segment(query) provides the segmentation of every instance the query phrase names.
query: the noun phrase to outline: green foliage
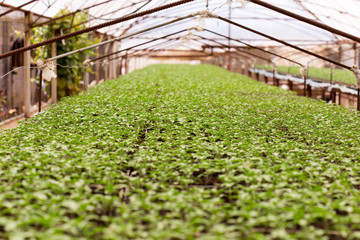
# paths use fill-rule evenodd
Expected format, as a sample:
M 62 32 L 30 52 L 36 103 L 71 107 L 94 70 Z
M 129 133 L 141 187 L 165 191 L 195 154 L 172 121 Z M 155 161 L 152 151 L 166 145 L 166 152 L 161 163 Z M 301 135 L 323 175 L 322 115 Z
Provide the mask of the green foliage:
M 300 67 L 298 66 L 277 66 L 277 71 L 283 73 L 287 73 L 295 75 L 301 76 Z M 309 72 L 309 76 L 311 76 L 310 74 L 310 70 Z
M 333 72 L 333 81 L 335 82 L 351 84 L 355 84 L 356 80 L 354 75 L 351 71 L 338 69 L 334 69 Z M 312 67 L 310 66 L 308 70 L 308 75 L 310 78 L 314 78 L 328 80 L 330 81 L 331 77 L 331 69 L 329 68 L 322 68 Z M 295 75 L 301 76 L 300 67 L 298 66 L 277 66 L 277 71 L 281 73 L 287 73 Z M 273 67 L 272 66 L 258 65 L 257 64 L 256 68 L 270 70 L 268 71 L 272 71 Z
M 5 114 L 4 112 L 5 110 L 4 106 L 5 107 L 7 102 L 6 100 L 6 96 L 0 92 L 0 123 L 3 119 Z
M 90 56 L 94 54 L 92 50 L 87 50 L 57 60 L 57 64 L 62 65 L 57 67 L 57 93 L 59 98 L 66 96 L 71 96 L 80 92 L 79 83 L 82 79 L 84 69 L 76 66 L 81 66 L 87 55 Z M 88 15 L 83 12 L 79 12 L 73 17 L 72 15 L 62 18 L 43 27 L 38 27 L 33 29 L 34 34 L 32 40 L 33 43 L 42 41 L 49 38 L 56 36 L 65 34 L 67 33 L 80 30 L 86 27 L 85 25 L 80 23 L 87 21 Z M 56 42 L 57 55 L 65 53 L 85 47 L 94 44 L 100 40 L 96 39 L 93 39 L 87 34 L 82 34 L 64 40 Z M 37 61 L 40 59 L 46 59 L 51 57 L 51 45 L 47 45 L 35 50 L 34 60 Z M 70 11 L 66 9 L 62 9 L 55 17 L 61 16 L 70 13 Z M 63 66 L 69 66 L 67 67 L 61 67 Z
M 53 37 L 53 35 L 49 26 L 45 26 L 43 27 L 36 27 L 32 29 L 31 42 L 32 44 L 36 43 L 41 42 L 52 37 Z M 32 55 L 34 62 L 38 62 L 40 60 L 44 60 L 51 57 L 51 47 L 50 45 L 47 45 L 36 48 L 33 52 Z
M 0 144 L 0 239 L 236 239 L 360 239 L 360 147 L 359 114 L 344 108 L 297 96 L 292 93 L 213 66 L 155 65 L 134 72 L 119 79 L 105 82 L 80 96 L 64 99 L 59 103 L 16 128 L 1 135 Z

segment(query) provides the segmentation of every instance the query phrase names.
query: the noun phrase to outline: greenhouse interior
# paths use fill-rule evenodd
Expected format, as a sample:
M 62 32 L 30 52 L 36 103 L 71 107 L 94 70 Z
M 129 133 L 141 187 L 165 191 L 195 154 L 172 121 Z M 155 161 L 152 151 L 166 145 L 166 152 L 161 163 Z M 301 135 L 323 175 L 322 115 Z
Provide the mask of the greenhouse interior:
M 360 239 L 360 24 L 360 0 L 44 0 L 0 0 L 0 227 L 0 239 L 172 239 Z

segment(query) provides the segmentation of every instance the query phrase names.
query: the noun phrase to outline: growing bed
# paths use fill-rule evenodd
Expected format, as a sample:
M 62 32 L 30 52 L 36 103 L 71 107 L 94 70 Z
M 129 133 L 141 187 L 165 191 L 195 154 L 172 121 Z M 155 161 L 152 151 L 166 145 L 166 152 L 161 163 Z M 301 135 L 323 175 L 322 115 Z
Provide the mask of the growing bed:
M 108 81 L 79 96 L 65 99 L 41 114 L 23 123 L 17 128 L 0 136 L 0 238 L 83 239 L 233 239 L 301 238 L 305 239 L 360 238 L 360 143 L 359 114 L 344 108 L 297 96 L 291 93 L 209 65 L 154 65 L 114 80 Z
M 332 79 L 334 82 L 343 83 L 347 84 L 354 85 L 356 84 L 356 80 L 354 75 L 351 71 L 338 69 L 333 69 L 333 74 Z M 311 67 L 311 65 L 308 69 L 308 77 L 312 78 L 325 80 L 330 81 L 331 79 L 331 69 L 329 68 L 325 68 Z M 277 65 L 276 70 L 281 73 L 288 73 L 293 75 L 302 76 L 301 72 L 301 68 L 298 66 L 278 66 Z M 271 71 L 273 70 L 273 66 L 257 65 L 256 68 L 263 69 Z

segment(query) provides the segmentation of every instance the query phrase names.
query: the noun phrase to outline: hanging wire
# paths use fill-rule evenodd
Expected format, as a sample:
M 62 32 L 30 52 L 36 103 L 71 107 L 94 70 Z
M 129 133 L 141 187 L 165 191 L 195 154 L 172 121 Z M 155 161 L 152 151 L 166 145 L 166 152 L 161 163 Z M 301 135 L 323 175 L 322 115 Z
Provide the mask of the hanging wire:
M 147 2 L 132 12 L 124 16 L 127 16 L 133 14 L 137 12 L 150 3 L 152 0 L 148 0 Z
M 41 1 L 45 6 L 49 7 L 50 5 L 48 0 L 48 3 L 44 2 L 44 0 L 41 0 Z
M 93 15 L 86 11 L 82 9 L 80 9 L 80 11 L 85 13 L 94 19 L 99 20 L 110 21 L 115 19 L 119 17 L 111 18 L 106 18 L 98 17 L 94 15 Z M 148 1 L 140 7 L 137 9 L 128 14 L 127 14 L 123 16 L 128 16 L 137 12 L 140 10 L 152 1 L 153 0 L 150 0 Z M 112 13 L 115 12 L 117 11 L 113 11 Z
M 51 3 L 51 5 L 46 8 L 47 9 L 43 11 L 32 23 L 33 25 L 36 24 L 37 21 L 41 19 L 42 15 L 43 17 L 45 13 L 50 10 L 51 7 L 59 1 L 60 0 L 53 0 L 55 1 Z
M 14 72 L 18 70 L 23 68 L 26 69 L 34 69 L 38 67 L 31 67 L 19 66 L 21 67 L 17 67 L 1 76 L 0 75 L 0 79 L 1 79 L 5 77 L 13 72 Z
M 94 20 L 101 20 L 101 18 L 108 15 L 117 13 L 121 10 L 131 7 L 147 0 L 144 0 L 137 3 L 125 6 L 121 6 L 121 7 L 114 10 L 110 12 L 101 14 L 102 15 L 98 16 L 97 15 L 100 10 L 101 12 L 105 11 L 109 8 L 113 8 L 110 6 L 103 6 L 103 8 L 102 8 L 94 14 L 88 16 L 90 16 L 94 18 L 95 19 L 90 19 L 86 21 L 85 21 L 73 26 L 73 28 L 78 27 L 76 26 L 82 25 L 86 23 L 89 23 Z M 113 19 L 109 18 L 106 19 L 109 21 L 113 20 L 115 19 L 119 17 L 117 17 Z M 87 13 L 89 14 L 88 11 Z M 107 9 L 104 9 L 105 8 Z
M 298 0 L 296 1 L 305 2 L 312 5 L 316 5 L 322 8 L 324 8 L 330 10 L 335 11 L 341 14 L 345 14 L 350 16 L 356 18 L 360 19 L 360 16 L 350 13 L 346 11 L 339 10 L 339 8 L 329 7 L 331 6 L 324 5 L 320 3 L 308 0 Z
M 350 17 L 360 19 L 360 17 L 354 14 L 352 14 L 347 11 L 338 10 L 340 9 L 338 8 L 332 7 L 321 4 L 306 0 L 307 1 L 301 0 L 305 2 L 300 4 L 309 4 L 318 6 L 322 8 L 322 9 L 326 9 L 337 12 L 338 13 L 344 18 L 346 18 Z M 350 21 L 345 21 L 338 19 L 332 18 L 334 17 L 330 14 L 325 14 L 321 12 L 316 12 L 315 15 L 329 19 L 335 22 L 346 26 L 349 25 L 353 28 L 359 31 L 360 31 L 360 28 L 354 23 L 353 19 L 347 19 Z M 300 2 L 300 0 L 295 0 L 298 1 Z
M 36 4 L 33 4 L 29 10 L 31 12 L 38 4 L 39 3 L 41 2 L 37 0 L 35 3 Z
M 118 35 L 120 36 L 124 34 L 131 29 L 136 25 L 138 25 L 139 22 L 143 21 L 151 15 L 147 15 L 143 17 L 141 18 L 143 19 L 138 19 L 133 22 L 125 27 L 125 29 L 122 29 L 122 26 L 123 28 L 124 24 L 121 25 L 121 27 L 117 28 L 114 30 L 112 30 L 110 27 L 110 31 L 113 32 L 113 31 L 117 32 L 121 29 L 123 31 Z M 155 3 L 155 5 L 150 6 L 150 8 L 154 8 L 156 6 L 160 6 L 166 3 L 166 0 L 165 0 L 161 2 L 158 2 L 158 4 Z

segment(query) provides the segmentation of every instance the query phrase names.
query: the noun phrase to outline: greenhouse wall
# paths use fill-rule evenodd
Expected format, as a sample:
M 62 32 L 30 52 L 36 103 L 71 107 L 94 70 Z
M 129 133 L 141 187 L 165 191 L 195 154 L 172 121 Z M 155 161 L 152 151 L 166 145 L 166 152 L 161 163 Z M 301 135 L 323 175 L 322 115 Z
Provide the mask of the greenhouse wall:
M 23 83 L 24 79 L 24 68 L 19 68 L 9 74 L 5 76 L 0 79 L 0 101 L 1 99 L 0 107 L 3 111 L 0 111 L 0 121 L 10 117 L 14 115 L 23 113 L 24 91 Z M 4 37 L 0 38 L 1 50 L 2 52 L 6 52 L 12 50 L 15 45 L 16 48 L 16 42 L 21 39 L 17 35 L 15 31 L 18 31 L 20 35 L 24 30 L 24 26 L 22 23 L 7 21 L 0 21 L 0 33 Z M 10 58 L 7 58 L 0 60 L 0 76 L 2 76 L 9 72 L 15 68 L 23 65 L 23 61 L 21 61 L 24 55 L 20 54 L 21 55 L 16 55 Z

